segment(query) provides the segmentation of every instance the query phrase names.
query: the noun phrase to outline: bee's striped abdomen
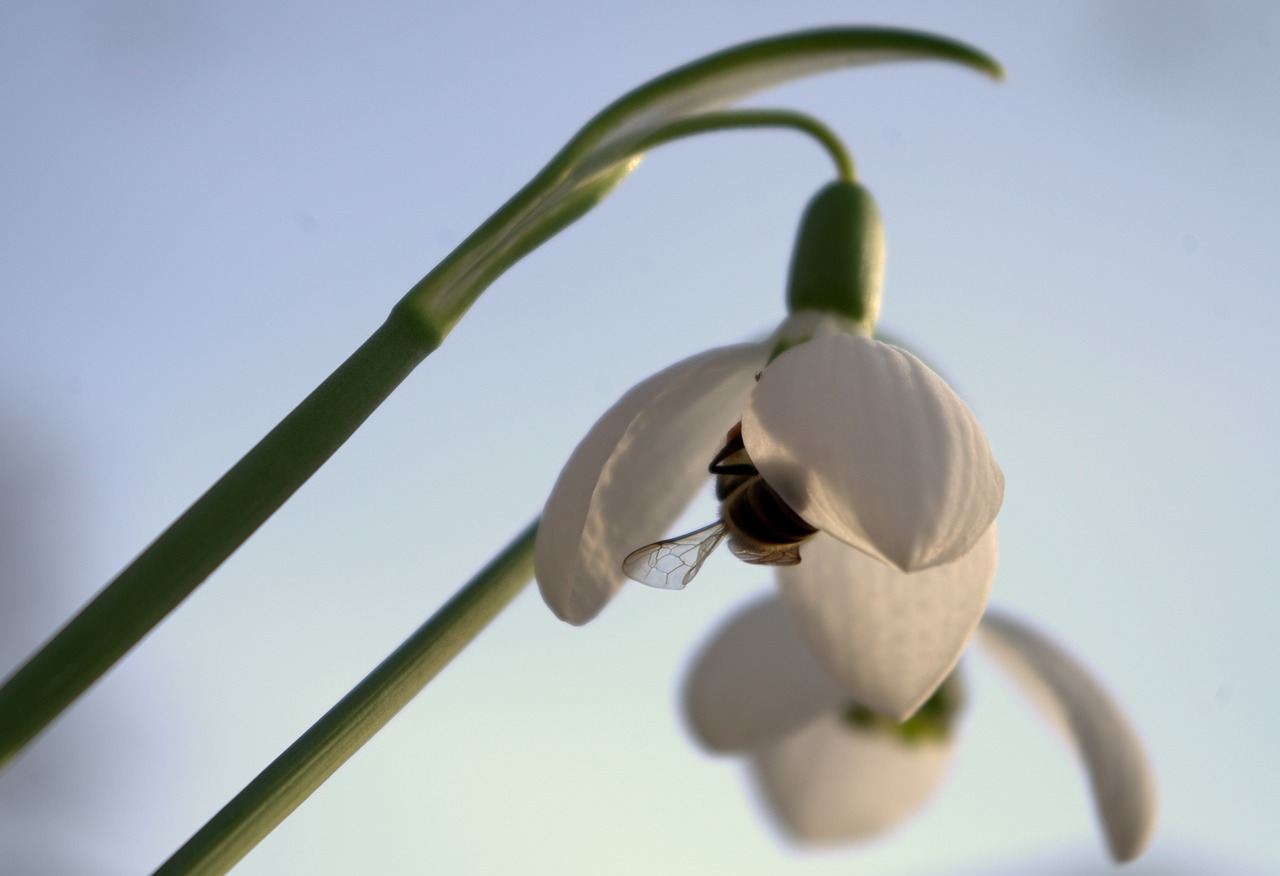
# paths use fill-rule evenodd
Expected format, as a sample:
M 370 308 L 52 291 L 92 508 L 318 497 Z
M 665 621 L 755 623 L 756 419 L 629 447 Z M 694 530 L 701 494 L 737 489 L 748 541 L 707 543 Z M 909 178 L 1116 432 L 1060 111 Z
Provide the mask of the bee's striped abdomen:
M 745 480 L 722 504 L 722 515 L 731 527 L 731 532 L 736 531 L 761 544 L 772 547 L 794 545 L 807 539 L 816 533 L 817 529 L 811 526 L 792 510 L 763 478 L 758 474 Z

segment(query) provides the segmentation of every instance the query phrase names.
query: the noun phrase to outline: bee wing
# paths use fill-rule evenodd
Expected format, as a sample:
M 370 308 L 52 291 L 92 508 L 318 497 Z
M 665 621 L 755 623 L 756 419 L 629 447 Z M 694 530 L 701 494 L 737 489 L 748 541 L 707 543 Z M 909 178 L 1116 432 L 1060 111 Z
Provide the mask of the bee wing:
M 629 578 L 652 587 L 671 590 L 681 590 L 693 579 L 708 557 L 727 535 L 727 528 L 721 520 L 708 526 L 669 540 L 660 541 L 641 548 L 628 555 L 622 563 L 622 569 Z
M 740 544 L 734 540 L 730 540 L 729 547 L 734 556 L 745 563 L 760 565 L 787 566 L 798 565 L 801 561 L 798 543 L 776 548 L 758 548 Z

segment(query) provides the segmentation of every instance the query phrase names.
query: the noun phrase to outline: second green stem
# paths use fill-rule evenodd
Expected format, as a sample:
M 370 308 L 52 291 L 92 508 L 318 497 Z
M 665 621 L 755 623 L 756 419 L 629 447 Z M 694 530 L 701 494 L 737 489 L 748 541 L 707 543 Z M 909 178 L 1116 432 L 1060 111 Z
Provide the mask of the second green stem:
M 227 872 L 278 825 L 414 697 L 433 678 L 514 598 L 533 574 L 533 556 L 537 525 L 536 521 L 528 527 L 404 643 L 250 783 L 180 849 L 156 871 L 156 876 L 216 876 Z

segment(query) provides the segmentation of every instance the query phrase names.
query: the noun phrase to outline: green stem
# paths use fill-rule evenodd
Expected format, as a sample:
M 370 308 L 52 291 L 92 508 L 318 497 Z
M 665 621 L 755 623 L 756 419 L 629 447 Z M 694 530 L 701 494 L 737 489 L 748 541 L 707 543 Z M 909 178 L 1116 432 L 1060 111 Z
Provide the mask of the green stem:
M 437 347 L 441 339 L 406 311 L 398 309 L 361 347 L 124 570 L 0 688 L 0 765 L 13 755 L 173 609 L 325 462 L 422 359 Z
M 515 597 L 532 575 L 534 542 L 537 528 L 537 521 L 529 526 L 431 618 L 247 786 L 156 871 L 156 876 L 224 874 L 243 858 L 419 692 Z
M 795 111 L 770 109 L 753 110 L 730 110 L 706 113 L 678 120 L 655 131 L 640 142 L 634 150 L 639 154 L 676 139 L 696 134 L 722 130 L 771 127 L 790 128 L 810 136 L 824 148 L 832 159 L 840 179 L 851 182 L 856 180 L 856 172 L 853 160 L 846 146 L 830 128 L 815 118 Z

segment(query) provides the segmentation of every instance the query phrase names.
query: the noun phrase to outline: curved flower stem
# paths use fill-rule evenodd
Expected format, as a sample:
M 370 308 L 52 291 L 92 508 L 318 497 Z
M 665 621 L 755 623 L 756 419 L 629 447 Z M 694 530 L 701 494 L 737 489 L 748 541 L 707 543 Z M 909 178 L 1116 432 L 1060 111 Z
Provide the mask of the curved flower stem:
M 670 71 L 629 92 L 593 117 L 528 184 L 504 204 L 499 210 L 407 294 L 401 305 L 411 307 L 444 335 L 476 300 L 485 283 L 475 281 L 491 261 L 503 259 L 520 246 L 519 238 L 527 222 L 536 221 L 545 210 L 587 186 L 598 184 L 600 175 L 627 164 L 614 186 L 637 164 L 637 145 L 664 127 L 720 111 L 756 91 L 791 80 L 856 65 L 912 60 L 943 61 L 967 67 L 998 80 L 1005 75 L 999 63 L 978 49 L 944 37 L 916 31 L 887 28 L 834 28 L 806 31 L 758 40 L 718 52 Z M 602 188 L 599 199 L 606 195 L 613 185 Z
M 832 159 L 840 179 L 846 181 L 856 181 L 855 164 L 846 146 L 830 128 L 815 118 L 795 111 L 771 109 L 733 110 L 704 114 L 679 120 L 653 132 L 636 146 L 637 153 L 642 153 L 670 141 L 695 134 L 724 130 L 770 127 L 790 128 L 813 137 L 828 153 Z
M 537 521 L 531 524 L 434 615 L 250 783 L 156 871 L 156 876 L 224 874 L 260 842 L 420 691 L 513 599 L 533 575 L 533 551 Z
M 882 28 L 836 28 L 795 33 L 755 41 L 718 52 L 664 74 L 621 97 L 588 122 L 534 178 L 405 295 L 379 330 L 118 576 L 0 688 L 0 767 L 4 764 L 206 578 L 319 468 L 420 361 L 432 352 L 493 280 L 527 253 L 587 212 L 614 189 L 639 164 L 638 146 L 657 134 L 659 141 L 718 128 L 713 116 L 729 104 L 771 85 L 856 64 L 896 60 L 940 60 L 959 64 L 997 78 L 1003 74 L 997 62 L 970 46 L 930 34 Z M 712 123 L 694 121 L 710 113 Z

